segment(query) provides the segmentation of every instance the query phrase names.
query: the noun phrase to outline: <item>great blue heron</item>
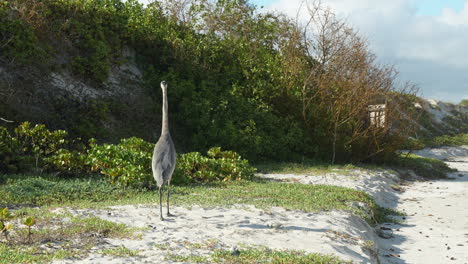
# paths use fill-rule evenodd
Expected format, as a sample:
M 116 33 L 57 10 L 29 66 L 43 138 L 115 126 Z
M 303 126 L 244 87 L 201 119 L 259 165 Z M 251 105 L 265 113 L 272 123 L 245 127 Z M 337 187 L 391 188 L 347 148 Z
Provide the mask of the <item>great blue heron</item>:
M 162 80 L 161 85 L 163 97 L 162 116 L 162 128 L 161 135 L 155 146 L 152 161 L 152 168 L 153 176 L 156 181 L 159 188 L 160 214 L 160 219 L 164 220 L 162 213 L 162 188 L 165 183 L 167 183 L 167 216 L 171 216 L 169 209 L 169 199 L 170 181 L 176 165 L 176 153 L 173 141 L 172 141 L 169 130 L 168 113 L 167 90 L 168 84 Z

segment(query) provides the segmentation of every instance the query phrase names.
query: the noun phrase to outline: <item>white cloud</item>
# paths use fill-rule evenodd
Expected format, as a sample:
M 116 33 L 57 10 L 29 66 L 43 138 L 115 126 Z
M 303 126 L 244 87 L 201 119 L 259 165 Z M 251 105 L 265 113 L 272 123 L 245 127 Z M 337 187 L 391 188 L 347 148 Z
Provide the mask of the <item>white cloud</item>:
M 439 16 L 425 16 L 417 14 L 417 6 L 422 0 L 322 0 L 323 4 L 329 6 L 341 17 L 345 19 L 365 37 L 369 40 L 371 49 L 375 52 L 382 62 L 395 65 L 400 72 L 402 81 L 411 81 L 419 85 L 425 97 L 438 97 L 437 99 L 447 100 L 457 102 L 466 97 L 468 89 L 467 79 L 468 71 L 468 0 L 466 0 L 463 10 L 458 12 L 452 9 L 444 8 Z M 302 0 L 279 0 L 267 8 L 267 10 L 278 10 L 295 17 Z M 306 12 L 302 11 L 300 15 L 304 16 Z
M 449 25 L 457 25 L 468 26 L 468 2 L 467 0 L 464 4 L 464 8 L 459 12 L 456 11 L 450 8 L 444 8 L 440 17 L 439 20 L 440 21 Z

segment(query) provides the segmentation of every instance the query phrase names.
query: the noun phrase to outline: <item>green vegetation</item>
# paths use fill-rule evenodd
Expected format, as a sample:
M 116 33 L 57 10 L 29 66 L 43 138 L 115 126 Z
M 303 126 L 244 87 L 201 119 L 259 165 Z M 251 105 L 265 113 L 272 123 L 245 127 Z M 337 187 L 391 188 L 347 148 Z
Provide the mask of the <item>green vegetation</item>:
M 59 250 L 52 252 L 45 252 L 41 251 L 38 247 L 34 247 L 19 245 L 11 245 L 0 243 L 0 263 L 3 264 L 28 263 L 41 263 L 50 262 L 55 259 L 62 259 L 76 256 L 78 252 L 72 249 L 68 250 Z
M 16 19 L 16 14 L 12 14 L 9 10 L 10 3 L 7 1 L 0 1 L 0 34 L 2 38 L 0 41 L 0 46 L 2 47 L 2 51 L 0 55 L 4 56 L 7 60 L 16 60 L 20 63 L 31 63 L 35 60 L 44 62 L 47 57 L 47 53 L 44 49 L 45 45 L 39 41 L 34 28 L 29 25 L 26 21 L 20 19 Z
M 360 36 L 330 11 L 317 7 L 315 20 L 323 26 L 322 35 L 311 34 L 313 26 L 302 28 L 283 14 L 260 12 L 246 1 L 185 1 L 182 5 L 174 1 L 157 1 L 145 6 L 134 0 L 0 0 L 0 61 L 13 86 L 0 80 L 0 93 L 10 95 L 0 97 L 0 116 L 17 121 L 30 120 L 14 128 L 0 126 L 0 206 L 19 207 L 12 216 L 6 208 L 0 216 L 0 228 L 6 243 L 0 243 L 0 263 L 44 262 L 84 254 L 103 237 L 132 237 L 136 231 L 126 226 L 102 220 L 96 217 L 84 218 L 50 212 L 55 207 L 95 208 L 122 204 L 155 203 L 157 199 L 150 167 L 156 131 L 160 130 L 161 95 L 158 88 L 161 79 L 169 82 L 171 130 L 178 152 L 172 200 L 175 205 L 228 206 L 243 204 L 265 209 L 277 206 L 287 209 L 312 212 L 342 210 L 361 216 L 372 224 L 388 220 L 387 215 L 397 213 L 380 207 L 364 192 L 336 186 L 287 184 L 254 179 L 255 170 L 245 158 L 258 163 L 262 172 L 300 172 L 317 174 L 336 169 L 354 170 L 357 165 L 333 165 L 337 163 L 377 162 L 396 165 L 426 177 L 442 177 L 449 169 L 440 162 L 415 156 L 399 157 L 395 154 L 415 128 L 411 118 L 418 112 L 410 107 L 416 99 L 410 90 L 398 90 L 394 82 L 396 78 L 392 67 L 380 66 Z M 298 252 L 261 249 L 244 249 L 236 257 L 221 249 L 208 258 L 197 256 L 171 256 L 178 261 L 236 263 L 343 263 L 336 258 Z M 51 84 L 51 76 L 73 78 L 98 97 L 76 96 Z M 387 102 L 385 125 L 369 120 L 368 106 Z M 455 138 L 441 137 L 430 143 L 413 142 L 416 146 L 435 144 L 466 144 L 466 134 Z M 138 69 L 143 75 L 134 78 L 118 78 L 116 72 L 129 67 Z M 123 247 L 101 252 L 113 256 L 133 256 L 139 253 Z M 61 245 L 51 251 L 38 246 L 45 241 L 55 241 Z M 466 116 L 456 116 L 448 122 L 455 125 L 465 122 Z M 122 91 L 116 92 L 110 89 L 117 79 Z M 13 221 L 26 225 L 12 226 Z M 423 122 L 432 122 L 424 115 Z M 13 93 L 9 87 L 18 87 Z M 404 115 L 400 109 L 409 109 Z
M 240 155 L 232 151 L 223 151 L 218 147 L 208 149 L 207 158 L 197 152 L 188 153 L 180 156 L 175 173 L 175 183 L 182 182 L 186 183 L 201 182 L 231 181 L 240 180 L 251 180 L 253 177 L 256 170 L 250 166 L 247 160 L 242 159 Z
M 338 264 L 352 263 L 341 260 L 337 257 L 318 254 L 309 254 L 299 251 L 283 251 L 273 250 L 266 248 L 248 248 L 250 249 L 240 250 L 239 255 L 233 255 L 229 250 L 217 250 L 212 256 L 214 263 L 240 263 L 244 264 L 263 263 L 273 264 L 298 263 L 304 264 L 309 263 Z
M 12 224 L 8 224 L 7 221 L 9 221 L 14 218 L 13 217 L 11 213 L 9 212 L 8 208 L 1 208 L 0 213 L 0 231 L 7 241 L 8 239 L 9 230 L 12 228 Z
M 448 136 L 450 135 L 445 135 L 433 138 L 426 141 L 425 144 L 426 147 L 431 147 L 452 146 L 457 146 L 468 145 L 468 134 L 458 134 L 460 135 Z
M 188 255 L 188 256 L 172 254 L 168 254 L 166 257 L 166 261 L 167 260 L 178 262 L 198 263 L 211 263 L 208 257 L 196 255 Z
M 0 170 L 4 172 L 13 173 L 20 171 L 31 171 L 32 169 L 57 173 L 63 176 L 84 175 L 89 176 L 94 173 L 100 173 L 111 182 L 124 186 L 132 186 L 150 188 L 154 183 L 151 173 L 151 158 L 154 145 L 136 137 L 121 140 L 119 144 L 96 144 L 95 139 L 89 139 L 88 146 L 78 141 L 70 142 L 67 138 L 67 134 L 64 130 L 50 131 L 43 125 L 31 126 L 27 121 L 14 130 L 14 134 L 10 134 L 7 129 L 0 127 L 0 147 L 5 153 L 0 160 Z M 248 162 L 235 152 L 229 151 L 223 151 L 218 146 L 209 150 L 206 157 L 197 152 L 188 153 L 179 156 L 174 183 L 210 182 L 215 181 L 248 180 L 252 178 L 255 170 Z M 33 181 L 44 190 L 54 189 L 49 184 L 32 178 L 25 181 Z M 35 200 L 36 195 L 28 190 L 23 195 Z M 63 189 L 61 193 L 67 193 Z
M 13 227 L 9 247 L 0 247 L 0 256 L 4 256 L 5 263 L 46 262 L 55 259 L 85 256 L 92 245 L 99 242 L 99 237 L 134 237 L 137 230 L 124 225 L 106 221 L 96 217 L 76 217 L 63 210 L 56 212 L 55 207 L 90 208 L 101 208 L 113 205 L 149 203 L 156 204 L 157 200 L 156 191 L 113 184 L 99 177 L 77 179 L 52 175 L 1 175 L 0 182 L 0 191 L 1 203 L 16 207 L 27 204 L 34 207 L 22 207 L 16 210 L 13 217 L 20 219 L 34 219 L 36 222 L 33 233 L 25 227 Z M 229 206 L 239 204 L 252 205 L 266 210 L 278 206 L 291 210 L 299 210 L 311 212 L 342 210 L 361 216 L 372 224 L 379 222 L 388 221 L 387 216 L 396 213 L 377 206 L 371 198 L 363 192 L 337 186 L 290 184 L 255 180 L 251 181 L 229 181 L 206 184 L 172 186 L 173 195 L 171 200 L 174 205 L 185 206 L 199 205 L 204 207 Z M 342 263 L 331 257 L 297 252 L 255 251 L 249 250 L 242 251 L 240 256 L 230 259 L 221 251 L 216 251 L 209 259 L 208 263 L 248 263 L 255 254 L 266 263 L 273 257 L 280 262 L 291 258 L 292 263 L 302 260 L 309 260 L 314 256 L 325 263 Z M 122 248 L 103 250 L 101 254 L 115 256 L 137 256 L 138 252 Z M 195 262 L 206 262 L 207 258 L 198 256 L 168 256 L 170 259 Z M 47 251 L 41 246 L 42 241 L 53 241 L 55 249 Z M 212 242 L 188 245 L 192 248 L 211 248 Z M 15 242 L 28 241 L 28 245 L 22 245 Z M 168 246 L 160 245 L 160 249 L 164 250 Z
M 43 62 L 44 76 L 50 76 L 51 72 L 72 76 L 99 91 L 109 87 L 112 70 L 134 61 L 142 73 L 142 80 L 127 80 L 119 86 L 134 90 L 104 98 L 77 98 L 51 89 L 49 95 L 38 98 L 37 105 L 13 104 L 37 90 L 37 77 L 28 76 L 15 79 L 20 90 L 12 95 L 16 100 L 3 100 L 2 111 L 19 121 L 29 120 L 69 131 L 73 137 L 96 138 L 101 142 L 116 142 L 123 138 L 137 136 L 147 141 L 154 140 L 154 131 L 159 131 L 161 102 L 158 82 L 164 79 L 170 84 L 169 89 L 171 125 L 178 150 L 205 152 L 215 145 L 231 150 L 252 161 L 278 160 L 296 161 L 304 157 L 331 162 L 389 160 L 405 136 L 411 132 L 413 126 L 396 111 L 401 102 L 401 96 L 411 94 L 396 89 L 394 71 L 389 67 L 379 65 L 363 40 L 352 28 L 324 8 L 317 8 L 325 33 L 319 36 L 311 34 L 313 26 L 302 28 L 284 14 L 260 12 L 246 1 L 217 1 L 199 0 L 180 3 L 173 1 L 157 1 L 145 6 L 134 0 L 71 0 L 67 1 L 45 0 L 2 0 L 0 6 L 0 45 L 7 52 L 0 54 L 0 60 L 5 58 L 7 71 L 32 65 L 38 61 Z M 367 106 L 384 102 L 390 102 L 384 128 L 369 124 Z M 318 45 L 318 41 L 326 41 L 330 45 Z M 341 52 L 329 52 L 330 46 Z M 48 59 L 36 59 L 40 55 Z M 54 88 L 47 85 L 46 90 Z
M 459 146 L 468 145 L 468 134 L 464 134 L 452 135 L 445 135 L 434 137 L 430 137 L 419 139 L 408 139 L 402 147 L 402 149 L 413 150 L 418 150 L 426 148 L 434 148 L 446 146 Z
M 266 162 L 255 164 L 255 166 L 260 173 L 277 173 L 282 174 L 286 173 L 297 174 L 320 175 L 323 175 L 327 173 L 331 173 L 338 170 L 342 173 L 348 173 L 353 170 L 362 170 L 371 166 L 369 165 L 340 164 L 335 165 L 331 165 L 328 163 L 313 161 L 305 161 L 301 163 L 287 162 Z
M 101 251 L 101 254 L 110 256 L 119 257 L 131 257 L 138 256 L 139 250 L 131 250 L 125 247 L 125 246 L 121 246 L 116 248 L 105 249 Z
M 4 242 L 0 242 L 0 263 L 38 263 L 49 262 L 55 259 L 72 258 L 79 258 L 85 255 L 95 245 L 100 242 L 102 238 L 135 238 L 135 233 L 138 229 L 129 227 L 125 225 L 108 221 L 95 217 L 84 217 L 74 216 L 68 213 L 55 213 L 45 208 L 24 208 L 15 210 L 15 214 L 10 214 L 10 219 L 14 221 L 23 217 L 23 223 L 28 229 L 16 226 L 10 230 L 10 238 Z M 31 232 L 31 226 L 35 226 L 35 231 Z
M 386 216 L 392 212 L 384 210 L 375 204 L 373 200 L 363 192 L 343 187 L 320 185 L 286 184 L 274 182 L 254 180 L 256 181 L 240 181 L 205 184 L 174 186 L 171 190 L 173 194 L 171 201 L 174 205 L 180 205 L 187 206 L 198 205 L 206 207 L 221 206 L 231 206 L 237 204 L 253 205 L 259 208 L 268 209 L 276 206 L 292 210 L 299 210 L 311 212 L 338 210 L 344 210 L 364 217 L 371 223 L 386 221 Z M 155 191 L 128 187 L 120 187 L 101 180 L 93 179 L 72 179 L 50 176 L 37 176 L 33 178 L 24 176 L 22 180 L 11 174 L 5 181 L 9 184 L 0 185 L 0 196 L 5 198 L 1 201 L 7 205 L 17 205 L 26 204 L 38 206 L 46 205 L 51 206 L 67 206 L 84 208 L 126 204 L 157 203 L 157 196 Z M 359 202 L 365 204 L 365 208 L 355 207 L 353 202 Z
M 446 178 L 448 173 L 455 171 L 454 169 L 449 168 L 447 164 L 442 161 L 436 159 L 423 157 L 413 154 L 401 154 L 399 158 L 394 163 L 390 164 L 398 168 L 410 170 L 414 171 L 417 175 L 429 179 Z
M 75 178 L 66 178 L 50 175 L 43 175 L 39 176 L 27 174 L 25 175 L 0 175 L 1 203 L 8 204 L 37 205 L 44 205 L 64 203 L 84 199 L 90 202 L 96 202 L 111 198 L 117 200 L 134 195 L 139 190 L 131 188 L 118 188 L 107 181 L 99 177 L 73 179 Z
M 303 263 L 339 264 L 352 263 L 341 260 L 338 257 L 319 254 L 308 254 L 300 251 L 286 250 L 273 250 L 263 247 L 259 248 L 251 248 L 241 249 L 238 254 L 233 254 L 233 252 L 229 250 L 215 250 L 210 256 L 190 255 L 179 255 L 169 254 L 166 259 L 179 262 L 204 263 L 249 264 L 270 264 Z
M 292 210 L 299 210 L 309 212 L 314 212 L 338 210 L 348 211 L 352 213 L 360 215 L 372 224 L 387 221 L 386 217 L 388 212 L 379 207 L 369 196 L 363 192 L 343 187 L 323 185 L 288 184 L 266 181 L 256 181 L 252 182 L 236 182 L 225 185 L 195 186 L 179 187 L 175 189 L 174 203 L 184 205 L 191 205 L 195 204 L 203 206 L 231 206 L 237 204 L 248 204 L 253 205 L 258 208 L 267 209 L 274 207 L 280 207 Z M 355 207 L 352 202 L 360 202 L 364 204 L 366 208 Z
M 31 242 L 32 233 L 31 231 L 32 225 L 33 227 L 36 223 L 36 221 L 34 217 L 30 216 L 28 217 L 23 220 L 23 224 L 27 226 L 28 230 L 28 241 Z
M 321 263 L 325 264 L 352 263 L 350 262 L 343 261 L 336 257 L 331 255 L 313 254 L 292 250 L 273 250 L 266 247 L 251 247 L 242 245 L 239 249 L 232 250 L 220 249 L 219 248 L 225 248 L 225 246 L 221 244 L 215 239 L 211 239 L 201 243 L 193 243 L 189 241 L 176 241 L 178 246 L 182 246 L 193 251 L 193 249 L 206 249 L 211 250 L 212 253 L 208 255 L 197 255 L 193 254 L 187 255 L 166 254 L 166 260 L 181 262 L 200 263 L 241 263 L 245 264 L 272 263 L 292 263 Z M 156 245 L 156 247 L 162 250 L 170 252 L 173 249 L 166 244 L 164 245 Z
M 368 164 L 353 164 L 331 165 L 325 164 L 322 162 L 307 161 L 302 163 L 278 162 L 261 163 L 255 165 L 259 172 L 264 173 L 278 173 L 282 174 L 287 173 L 296 174 L 319 175 L 324 175 L 328 173 L 338 173 L 348 175 L 346 177 L 351 177 L 354 175 L 359 175 L 361 171 L 376 170 L 411 170 L 419 176 L 429 179 L 446 178 L 447 173 L 455 171 L 442 161 L 435 159 L 423 157 L 413 154 L 400 154 L 398 158 L 386 163 Z
M 37 169 L 43 166 L 44 160 L 47 157 L 52 155 L 69 143 L 65 139 L 67 135 L 66 131 L 58 130 L 52 132 L 46 129 L 44 125 L 39 125 L 31 126 L 30 122 L 25 122 L 14 129 L 14 133 L 12 134 L 4 127 L 0 125 L 0 150 L 2 154 L 0 158 L 0 171 L 14 173 L 23 170 L 31 170 L 33 167 Z

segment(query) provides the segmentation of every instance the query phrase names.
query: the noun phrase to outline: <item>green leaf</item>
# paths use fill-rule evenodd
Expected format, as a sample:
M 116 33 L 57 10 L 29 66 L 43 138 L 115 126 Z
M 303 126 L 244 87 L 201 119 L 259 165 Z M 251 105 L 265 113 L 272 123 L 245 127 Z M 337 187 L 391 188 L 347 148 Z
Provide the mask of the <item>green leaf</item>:
M 36 224 L 36 221 L 34 217 L 30 216 L 28 217 L 23 220 L 23 224 L 29 227 L 30 227 Z

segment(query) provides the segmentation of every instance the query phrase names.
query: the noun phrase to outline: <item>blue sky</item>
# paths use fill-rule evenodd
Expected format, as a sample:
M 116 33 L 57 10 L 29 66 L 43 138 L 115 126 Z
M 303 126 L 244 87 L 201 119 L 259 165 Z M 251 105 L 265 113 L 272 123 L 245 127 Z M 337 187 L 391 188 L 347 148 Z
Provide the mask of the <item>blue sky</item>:
M 425 0 L 419 1 L 416 5 L 417 13 L 421 15 L 436 15 L 440 14 L 441 10 L 448 7 L 458 11 L 462 10 L 464 4 L 464 0 Z M 249 2 L 258 6 L 258 7 L 263 6 L 268 6 L 278 1 L 279 0 L 249 0 Z M 388 0 L 391 1 L 393 0 Z
M 463 10 L 464 2 L 463 0 L 424 0 L 426 1 L 421 1 L 417 6 L 418 10 L 418 14 L 427 15 L 438 15 L 440 14 L 442 9 L 445 8 L 451 8 L 457 11 Z M 264 0 L 267 1 L 269 0 Z M 271 2 L 273 1 L 268 1 Z

